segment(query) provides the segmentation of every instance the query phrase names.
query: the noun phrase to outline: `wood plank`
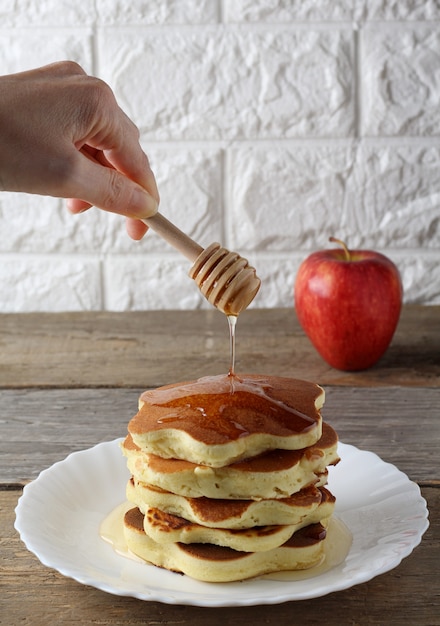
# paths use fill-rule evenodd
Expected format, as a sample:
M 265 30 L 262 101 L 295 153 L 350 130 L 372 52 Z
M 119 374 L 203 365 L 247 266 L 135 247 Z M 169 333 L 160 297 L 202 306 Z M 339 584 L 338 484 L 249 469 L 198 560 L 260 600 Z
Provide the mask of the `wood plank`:
M 105 312 L 0 314 L 0 388 L 121 386 L 129 388 L 158 386 L 173 381 L 226 372 L 229 366 L 229 342 L 226 318 L 216 310 L 195 311 L 160 311 L 113 313 Z M 240 317 L 237 331 L 237 371 L 275 374 L 314 380 L 323 384 L 352 386 L 385 385 L 440 386 L 440 307 L 405 306 L 391 347 L 378 364 L 365 372 L 354 373 L 340 372 L 331 368 L 320 358 L 299 326 L 293 309 L 249 310 Z
M 137 409 L 137 397 L 143 389 L 70 389 L 0 390 L 0 415 L 2 436 L 0 443 L 0 484 L 22 484 L 36 477 L 41 470 L 64 458 L 72 451 L 87 448 L 99 442 L 125 436 L 127 423 Z M 440 480 L 440 466 L 438 462 L 438 443 L 440 439 L 440 389 L 403 387 L 352 388 L 327 386 L 326 401 L 323 411 L 324 418 L 334 426 L 343 442 L 375 452 L 383 459 L 394 464 L 416 481 L 428 484 Z
M 225 623 L 255 626 L 266 624 L 325 624 L 329 626 L 338 626 L 342 624 L 406 626 L 411 623 L 420 626 L 434 626 L 440 624 L 440 597 L 437 582 L 440 578 L 440 488 L 425 488 L 421 491 L 428 502 L 431 513 L 431 524 L 420 545 L 397 568 L 370 581 L 352 588 L 312 600 L 286 603 L 278 605 L 237 608 L 221 608 L 213 610 L 187 606 L 173 606 L 110 595 L 75 582 L 42 565 L 23 545 L 13 527 L 15 505 L 21 492 L 0 491 L 0 543 L 2 547 L 2 567 L 0 613 L 0 623 L 10 624 L 29 623 L 29 619 L 34 624 L 87 624 L 126 625 L 157 624 L 201 626 L 219 626 Z
M 421 485 L 430 510 L 431 526 L 418 549 L 395 570 L 357 587 L 308 602 L 288 603 L 273 607 L 207 610 L 191 607 L 168 606 L 112 596 L 78 584 L 44 567 L 25 549 L 13 528 L 14 508 L 22 485 L 36 477 L 41 470 L 70 453 L 125 434 L 127 422 L 136 410 L 138 394 L 146 388 L 208 374 L 223 373 L 228 369 L 229 349 L 226 319 L 216 311 L 0 315 L 0 540 L 2 560 L 0 623 L 82 623 L 131 624 L 158 623 L 177 624 L 223 624 L 225 620 L 250 624 L 301 622 L 311 624 L 346 624 L 348 617 L 353 624 L 440 624 L 440 599 L 435 581 L 439 579 L 440 467 L 437 461 L 440 432 L 440 307 L 405 306 L 392 346 L 378 365 L 362 373 L 341 373 L 326 366 L 310 345 L 291 309 L 252 310 L 243 315 L 238 326 L 237 370 L 307 378 L 325 385 L 327 396 L 323 417 L 335 427 L 342 441 L 376 452 L 383 459 L 393 463 Z

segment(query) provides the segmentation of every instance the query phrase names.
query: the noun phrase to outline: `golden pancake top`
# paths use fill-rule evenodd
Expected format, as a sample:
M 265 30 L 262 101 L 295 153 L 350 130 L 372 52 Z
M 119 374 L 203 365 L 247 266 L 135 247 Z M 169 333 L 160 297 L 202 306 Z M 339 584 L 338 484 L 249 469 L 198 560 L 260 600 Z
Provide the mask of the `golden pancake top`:
M 313 444 L 320 436 L 320 410 L 324 401 L 324 390 L 315 383 L 276 376 L 252 375 L 236 376 L 220 375 L 205 377 L 193 381 L 169 385 L 145 392 L 140 396 L 140 410 L 129 423 L 128 430 L 135 440 L 146 433 L 174 430 L 186 433 L 191 439 L 210 446 L 226 444 L 237 441 L 252 435 L 267 435 L 280 438 L 289 438 L 311 434 Z M 299 442 L 298 449 L 304 445 Z

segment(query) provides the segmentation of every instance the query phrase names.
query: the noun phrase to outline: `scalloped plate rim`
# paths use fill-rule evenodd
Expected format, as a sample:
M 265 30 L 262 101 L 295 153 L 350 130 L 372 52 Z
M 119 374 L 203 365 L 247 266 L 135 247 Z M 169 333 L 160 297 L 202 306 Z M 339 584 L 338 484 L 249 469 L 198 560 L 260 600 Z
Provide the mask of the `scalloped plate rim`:
M 246 606 L 309 599 L 346 589 L 369 580 L 394 568 L 418 546 L 429 524 L 427 506 L 418 486 L 394 465 L 384 461 L 373 452 L 361 450 L 349 444 L 339 443 L 339 451 L 342 461 L 335 467 L 329 468 L 329 486 L 337 498 L 335 514 L 348 525 L 353 535 L 353 544 L 344 563 L 320 576 L 292 582 L 276 581 L 260 578 L 234 583 L 203 583 L 178 574 L 133 561 L 117 554 L 99 536 L 99 523 L 116 505 L 124 500 L 125 483 L 129 476 L 125 461 L 119 448 L 120 439 L 99 443 L 90 448 L 71 453 L 64 459 L 43 470 L 36 479 L 26 485 L 16 507 L 15 527 L 28 550 L 37 556 L 41 563 L 82 584 L 91 586 L 114 595 L 135 597 L 141 600 L 207 607 Z M 118 482 L 120 491 L 116 489 L 98 501 L 98 511 L 81 508 L 77 500 L 72 500 L 78 509 L 75 514 L 65 505 L 65 512 L 72 515 L 77 526 L 96 551 L 95 557 L 89 554 L 85 556 L 87 562 L 81 561 L 78 547 L 70 551 L 69 558 L 77 560 L 75 568 L 62 558 L 50 544 L 42 525 L 35 525 L 35 516 L 30 524 L 26 516 L 32 506 L 44 507 L 46 501 L 55 498 L 53 491 L 67 477 L 66 486 L 72 489 L 86 478 L 87 468 L 84 461 L 94 468 L 93 480 L 108 491 L 108 481 L 103 470 L 110 468 Z M 359 508 L 342 507 L 344 500 L 343 485 L 354 480 L 354 474 L 343 474 L 344 459 L 347 463 L 355 461 L 362 470 L 376 468 L 383 474 L 392 477 L 393 497 L 388 501 L 385 497 L 387 486 L 375 490 L 381 499 Z M 384 541 L 389 536 L 373 536 L 377 543 L 382 542 L 383 550 L 375 550 L 375 544 L 367 551 L 356 545 L 360 534 L 352 519 L 369 511 L 375 515 L 387 505 L 391 508 L 400 502 L 399 496 L 405 498 L 402 507 L 395 510 L 399 523 L 404 509 L 403 527 L 394 539 L 391 532 L 391 541 Z M 65 535 L 58 534 L 55 522 L 50 515 L 44 519 L 45 525 L 49 522 L 57 540 L 69 544 Z M 125 579 L 136 574 L 144 579 L 137 589 L 129 586 Z M 92 498 L 91 485 L 89 481 L 81 485 L 81 497 Z M 112 576 L 103 572 L 105 560 L 106 567 L 113 566 Z M 408 511 L 408 495 L 412 498 Z M 362 566 L 356 566 L 357 561 L 363 561 Z

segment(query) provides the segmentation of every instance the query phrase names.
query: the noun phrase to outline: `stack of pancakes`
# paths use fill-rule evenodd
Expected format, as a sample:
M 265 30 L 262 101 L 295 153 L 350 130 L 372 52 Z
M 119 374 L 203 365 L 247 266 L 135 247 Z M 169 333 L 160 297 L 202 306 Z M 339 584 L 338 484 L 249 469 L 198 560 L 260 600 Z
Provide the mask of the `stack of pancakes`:
M 320 410 L 324 402 L 324 390 L 314 383 L 281 377 L 249 375 L 239 376 L 208 376 L 191 382 L 165 386 L 142 394 L 139 403 L 139 411 L 128 424 L 128 435 L 121 446 L 132 476 L 127 485 L 127 497 L 135 506 L 125 514 L 124 533 L 129 549 L 146 561 L 173 571 L 182 572 L 196 579 L 213 582 L 235 581 L 275 571 L 306 569 L 322 561 L 327 526 L 336 500 L 324 486 L 327 481 L 327 466 L 338 462 L 337 435 L 331 427 L 322 421 Z

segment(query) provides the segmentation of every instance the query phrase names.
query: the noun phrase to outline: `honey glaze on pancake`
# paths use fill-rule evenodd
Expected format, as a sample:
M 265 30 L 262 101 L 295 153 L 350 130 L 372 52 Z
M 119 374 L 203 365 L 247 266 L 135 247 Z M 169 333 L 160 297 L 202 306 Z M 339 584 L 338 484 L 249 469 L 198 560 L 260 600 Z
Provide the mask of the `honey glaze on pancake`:
M 185 431 L 192 437 L 209 445 L 229 442 L 251 434 L 264 433 L 282 437 L 305 433 L 314 428 L 320 420 L 320 414 L 315 405 L 316 399 L 324 393 L 318 385 L 310 382 L 272 376 L 248 375 L 240 376 L 230 375 L 207 376 L 191 382 L 169 385 L 145 392 L 140 396 L 143 404 L 137 414 L 129 423 L 129 433 L 136 434 L 164 429 L 179 429 Z

